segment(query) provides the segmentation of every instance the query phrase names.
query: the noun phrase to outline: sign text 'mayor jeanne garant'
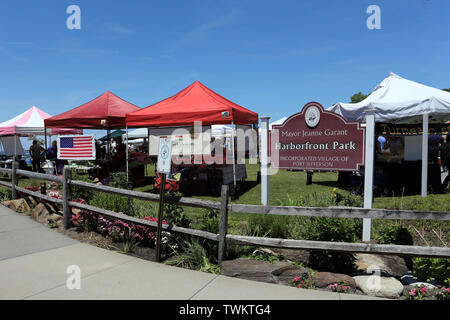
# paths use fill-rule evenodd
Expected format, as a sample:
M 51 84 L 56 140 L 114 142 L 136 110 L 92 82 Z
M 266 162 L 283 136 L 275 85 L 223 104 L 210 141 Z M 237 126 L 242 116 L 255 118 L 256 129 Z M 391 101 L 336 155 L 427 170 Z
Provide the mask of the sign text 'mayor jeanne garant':
M 281 125 L 273 126 L 271 133 L 271 162 L 273 167 L 283 169 L 314 170 L 335 170 L 350 171 L 359 170 L 364 161 L 365 128 L 362 128 L 358 122 L 348 122 L 338 114 L 324 110 L 318 102 L 311 102 L 304 106 L 302 112 L 292 115 Z

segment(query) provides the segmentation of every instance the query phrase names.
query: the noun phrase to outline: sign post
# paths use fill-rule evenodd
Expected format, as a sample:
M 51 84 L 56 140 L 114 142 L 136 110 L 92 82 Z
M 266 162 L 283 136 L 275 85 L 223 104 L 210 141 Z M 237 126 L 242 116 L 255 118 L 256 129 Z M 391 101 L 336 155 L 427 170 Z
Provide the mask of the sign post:
M 260 152 L 261 158 L 260 157 L 261 169 L 261 205 L 268 205 L 269 199 L 269 181 L 268 168 L 269 164 L 268 157 L 268 150 L 269 146 L 268 137 L 269 121 L 270 117 L 261 117 L 261 141 L 261 148 Z
M 374 171 L 375 149 L 375 118 L 374 109 L 368 109 L 366 112 L 366 148 L 365 152 L 366 154 L 364 176 L 364 208 L 371 209 L 373 204 L 373 177 Z M 363 218 L 363 224 L 362 241 L 366 242 L 370 241 L 371 237 L 371 219 L 367 218 Z
M 161 254 L 161 243 L 162 223 L 164 202 L 164 198 L 166 177 L 167 174 L 170 174 L 171 167 L 172 149 L 172 142 L 170 137 L 160 137 L 159 144 L 159 148 L 157 164 L 157 170 L 161 175 L 160 194 L 158 216 L 157 232 L 156 241 L 156 249 L 155 258 L 156 262 L 160 262 Z

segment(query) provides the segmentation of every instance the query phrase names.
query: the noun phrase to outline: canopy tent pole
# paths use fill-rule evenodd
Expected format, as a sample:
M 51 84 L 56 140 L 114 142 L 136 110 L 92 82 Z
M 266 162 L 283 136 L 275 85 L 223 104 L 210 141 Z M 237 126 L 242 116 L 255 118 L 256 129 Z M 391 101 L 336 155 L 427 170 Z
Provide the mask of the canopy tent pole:
M 126 171 L 127 183 L 129 180 L 129 154 L 128 137 L 128 126 L 126 126 Z
M 47 131 L 45 125 L 44 128 L 44 134 L 45 138 L 44 141 L 45 139 L 44 144 L 45 148 L 44 152 L 44 156 L 46 155 L 47 147 Z
M 107 130 L 107 153 L 110 157 L 112 151 L 111 148 L 110 133 L 110 128 L 108 125 Z
M 234 186 L 236 186 L 236 170 L 235 157 L 235 153 L 234 132 L 235 132 L 233 120 L 232 123 L 232 141 L 231 145 L 232 147 L 233 165 L 233 178 Z
M 261 117 L 260 138 L 260 150 L 259 150 L 261 173 L 260 171 L 261 179 L 261 205 L 268 205 L 269 197 L 269 176 L 268 172 L 269 168 L 268 163 L 268 152 L 269 148 L 268 139 L 268 135 L 269 123 L 270 117 Z
M 14 161 L 16 161 L 17 155 L 17 136 L 18 135 L 14 134 Z
M 366 122 L 365 154 L 364 184 L 364 209 L 371 209 L 373 201 L 373 174 L 374 170 L 375 142 L 375 109 L 368 109 L 365 114 Z M 363 226 L 362 241 L 370 241 L 371 235 L 371 219 L 365 218 L 363 220 Z
M 427 194 L 427 189 L 428 181 L 427 183 L 428 173 L 428 141 L 429 119 L 429 114 L 424 112 L 423 117 L 423 121 L 422 144 L 422 166 L 421 189 L 421 196 L 426 198 Z

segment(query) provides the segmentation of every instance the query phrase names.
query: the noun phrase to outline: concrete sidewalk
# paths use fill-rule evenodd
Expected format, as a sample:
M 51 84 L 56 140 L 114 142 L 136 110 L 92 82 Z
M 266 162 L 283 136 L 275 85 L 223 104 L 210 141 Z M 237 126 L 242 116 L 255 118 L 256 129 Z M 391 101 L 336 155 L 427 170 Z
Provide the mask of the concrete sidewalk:
M 47 299 L 51 300 L 62 299 L 115 299 L 192 300 L 355 300 L 377 299 L 367 296 L 335 293 L 316 290 L 309 290 L 245 280 L 189 270 L 148 261 L 81 243 L 69 238 L 7 208 L 0 205 L 0 299 Z M 66 283 L 71 274 L 67 274 L 67 268 L 72 265 L 79 266 L 80 270 L 81 285 L 80 289 L 68 289 Z

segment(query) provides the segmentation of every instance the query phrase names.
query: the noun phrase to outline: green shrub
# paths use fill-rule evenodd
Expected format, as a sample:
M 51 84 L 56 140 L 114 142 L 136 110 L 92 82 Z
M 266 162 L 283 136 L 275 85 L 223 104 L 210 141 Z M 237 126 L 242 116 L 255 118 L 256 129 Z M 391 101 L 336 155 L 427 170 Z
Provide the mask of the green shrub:
M 164 204 L 163 215 L 163 219 L 167 221 L 170 225 L 174 225 L 176 226 L 189 228 L 191 222 L 187 215 L 185 213 L 183 208 L 182 207 L 172 203 L 167 202 L 165 203 Z
M 12 198 L 12 193 L 10 189 L 8 188 L 1 188 L 0 191 L 0 202 L 1 202 L 13 199 Z
M 413 258 L 414 274 L 419 280 L 423 281 L 427 281 L 433 279 L 437 282 L 442 285 L 449 285 L 450 279 L 450 258 Z
M 290 234 L 293 239 L 299 239 L 319 241 L 346 242 L 356 242 L 361 237 L 362 227 L 362 219 L 337 218 L 315 217 L 297 217 L 292 219 L 291 230 Z M 331 252 L 325 251 L 313 251 L 310 252 L 309 266 L 314 269 L 335 272 L 350 273 L 355 270 L 355 258 L 353 254 Z
M 133 199 L 129 197 L 112 194 L 108 193 L 100 192 L 96 192 L 91 198 L 89 204 L 106 210 L 110 210 L 116 212 L 121 212 L 131 216 L 135 216 L 134 204 Z M 126 178 L 126 174 L 122 172 L 111 173 L 112 180 L 109 184 L 109 186 L 115 188 L 124 189 L 128 188 L 128 183 Z
M 128 180 L 127 182 L 127 177 L 125 172 L 115 172 L 111 174 L 112 181 L 109 184 L 110 187 L 118 188 L 123 189 L 128 189 L 129 185 Z
M 363 198 L 360 196 L 348 194 L 342 195 L 335 187 L 331 193 L 318 193 L 314 192 L 306 195 L 298 199 L 293 198 L 287 193 L 287 199 L 284 200 L 278 199 L 279 205 L 286 206 L 318 207 L 342 206 L 355 207 L 363 207 Z
M 174 258 L 166 261 L 165 263 L 169 265 L 175 265 L 180 267 L 187 268 L 194 270 L 198 270 L 213 273 L 219 273 L 220 269 L 218 266 L 211 264 L 207 251 L 198 240 L 192 240 L 186 243 L 179 251 L 174 251 Z
M 89 203 L 90 205 L 112 211 L 117 212 L 121 212 L 126 214 L 130 216 L 134 215 L 133 205 L 129 198 L 125 196 L 121 196 L 102 192 L 97 192 L 92 198 Z
M 266 215 L 254 214 L 249 217 L 248 222 L 248 235 L 255 236 L 263 237 L 280 238 L 289 238 L 289 231 L 291 227 L 291 217 L 287 216 L 270 215 Z
M 201 230 L 217 234 L 218 232 L 219 234 L 219 211 L 214 209 L 205 209 L 203 212 L 200 223 L 198 224 L 198 228 Z
M 378 244 L 383 244 L 409 245 L 413 245 L 413 238 L 411 232 L 410 227 L 405 227 L 398 223 L 391 223 L 387 224 L 384 224 L 379 227 L 375 234 L 375 238 Z
M 71 190 L 72 194 L 72 199 L 82 199 L 89 203 L 92 198 L 94 194 L 94 192 L 86 188 L 79 187 L 75 186 L 72 186 Z M 76 180 L 85 182 L 92 183 L 92 181 L 88 175 L 77 173 L 76 171 L 72 173 L 72 180 Z
M 248 257 L 249 260 L 266 261 L 272 263 L 272 264 L 280 261 L 280 259 L 279 257 L 272 254 L 265 252 L 258 253 L 260 252 L 256 253 L 253 253 L 250 255 Z
M 361 238 L 362 228 L 362 219 L 342 218 L 314 217 L 294 217 L 291 219 L 290 232 L 290 236 L 294 239 L 298 239 L 322 241 L 345 242 L 355 242 Z

